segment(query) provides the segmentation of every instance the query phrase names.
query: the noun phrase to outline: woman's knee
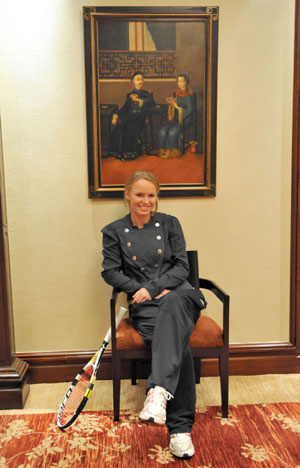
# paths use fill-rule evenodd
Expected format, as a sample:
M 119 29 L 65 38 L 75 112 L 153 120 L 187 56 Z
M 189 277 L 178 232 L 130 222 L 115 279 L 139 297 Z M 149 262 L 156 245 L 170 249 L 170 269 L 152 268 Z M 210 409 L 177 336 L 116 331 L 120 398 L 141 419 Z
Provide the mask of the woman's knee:
M 184 310 L 183 305 L 181 299 L 176 293 L 171 291 L 162 298 L 160 308 L 164 310 L 163 311 L 168 313 L 175 317 L 176 316 L 181 317 Z
M 161 305 L 168 307 L 168 306 L 172 307 L 177 302 L 178 298 L 175 292 L 171 291 L 170 292 L 166 294 L 166 295 L 162 297 L 161 301 Z

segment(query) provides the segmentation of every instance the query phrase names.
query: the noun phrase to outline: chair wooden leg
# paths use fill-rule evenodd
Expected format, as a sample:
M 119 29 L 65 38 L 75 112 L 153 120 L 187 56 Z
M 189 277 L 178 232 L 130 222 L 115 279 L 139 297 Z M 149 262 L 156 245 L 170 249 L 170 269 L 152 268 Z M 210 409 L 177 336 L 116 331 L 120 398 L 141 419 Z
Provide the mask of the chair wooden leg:
M 194 362 L 195 380 L 195 382 L 196 384 L 200 384 L 201 370 L 201 358 L 197 357 L 195 357 L 193 358 Z
M 114 417 L 114 421 L 119 421 L 120 403 L 120 376 L 121 378 L 120 372 L 121 366 L 120 359 L 116 358 L 113 361 L 113 403 Z
M 131 381 L 132 385 L 136 385 L 136 376 L 137 362 L 136 360 L 132 360 L 130 361 L 131 367 Z
M 228 350 L 224 349 L 220 350 L 219 367 L 221 385 L 221 389 L 222 409 L 222 417 L 224 418 L 228 418 L 228 375 L 229 371 L 228 354 Z

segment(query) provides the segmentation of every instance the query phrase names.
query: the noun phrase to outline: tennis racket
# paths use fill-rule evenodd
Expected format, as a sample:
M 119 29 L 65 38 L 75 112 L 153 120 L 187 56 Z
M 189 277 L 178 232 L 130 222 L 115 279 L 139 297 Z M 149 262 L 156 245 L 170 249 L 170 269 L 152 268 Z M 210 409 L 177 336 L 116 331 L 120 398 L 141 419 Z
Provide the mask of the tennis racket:
M 101 346 L 91 359 L 83 368 L 79 374 L 77 374 L 67 391 L 60 405 L 57 416 L 57 424 L 60 429 L 63 430 L 71 425 L 77 418 L 85 406 L 93 389 L 96 379 L 97 371 L 98 371 L 103 354 L 111 338 L 111 328 L 109 328 Z M 116 328 L 118 327 L 127 309 L 121 306 L 116 317 Z

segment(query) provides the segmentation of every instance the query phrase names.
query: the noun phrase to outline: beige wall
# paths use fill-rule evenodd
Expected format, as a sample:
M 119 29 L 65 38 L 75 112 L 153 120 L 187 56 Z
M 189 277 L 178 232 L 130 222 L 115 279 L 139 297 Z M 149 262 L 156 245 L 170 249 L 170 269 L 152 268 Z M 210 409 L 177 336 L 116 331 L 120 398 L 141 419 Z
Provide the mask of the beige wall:
M 10 246 L 16 346 L 18 352 L 28 351 L 96 348 L 109 323 L 109 288 L 100 278 L 101 246 L 100 227 L 127 212 L 122 202 L 89 200 L 87 194 L 87 155 L 82 5 L 99 5 L 100 1 L 64 0 L 2 0 L 0 7 L 1 82 L 0 87 L 4 159 Z M 220 0 L 212 5 L 220 5 L 219 42 L 217 174 L 217 196 L 213 199 L 165 199 L 160 202 L 160 210 L 179 216 L 185 232 L 188 248 L 199 250 L 201 276 L 215 279 L 231 296 L 231 343 L 288 340 L 291 136 L 294 6 L 293 0 Z M 121 2 L 127 5 L 183 5 L 182 1 L 165 2 L 161 0 Z M 209 313 L 215 314 L 215 302 L 209 297 Z M 111 0 L 100 4 L 114 6 L 120 2 Z M 210 5 L 201 0 L 188 5 Z

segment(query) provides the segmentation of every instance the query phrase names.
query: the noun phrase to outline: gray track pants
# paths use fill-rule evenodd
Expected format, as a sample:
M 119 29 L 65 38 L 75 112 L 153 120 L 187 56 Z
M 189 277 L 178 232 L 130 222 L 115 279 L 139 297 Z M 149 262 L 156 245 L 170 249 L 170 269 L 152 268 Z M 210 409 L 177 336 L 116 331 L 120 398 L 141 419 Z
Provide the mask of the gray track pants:
M 131 314 L 134 326 L 145 341 L 151 343 L 152 357 L 151 373 L 147 381 L 146 390 L 157 385 L 163 387 L 175 397 L 167 403 L 167 424 L 170 434 L 181 432 L 190 432 L 195 419 L 195 406 L 196 400 L 194 366 L 189 342 L 189 338 L 203 306 L 203 294 L 197 289 L 183 289 L 168 293 L 162 299 L 149 301 L 131 306 Z

